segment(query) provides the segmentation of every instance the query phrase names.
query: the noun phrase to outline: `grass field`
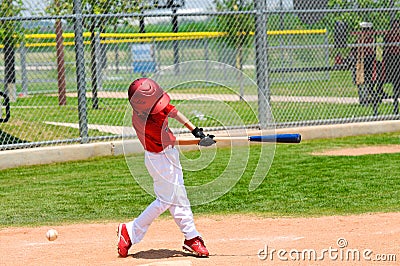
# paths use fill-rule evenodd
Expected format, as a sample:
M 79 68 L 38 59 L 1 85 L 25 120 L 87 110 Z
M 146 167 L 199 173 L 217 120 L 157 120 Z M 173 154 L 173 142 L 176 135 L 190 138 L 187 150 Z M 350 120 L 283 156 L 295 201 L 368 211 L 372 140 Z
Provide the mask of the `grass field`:
M 334 148 L 373 145 L 400 144 L 400 133 L 386 134 L 324 140 L 304 141 L 298 145 L 277 145 L 275 157 L 270 170 L 264 181 L 258 189 L 252 192 L 248 192 L 248 185 L 257 161 L 260 146 L 256 145 L 251 146 L 251 155 L 243 176 L 233 189 L 217 200 L 208 204 L 193 207 L 194 213 L 211 214 L 253 213 L 265 216 L 312 216 L 344 214 L 356 214 L 372 212 L 400 212 L 400 169 L 398 165 L 400 154 L 387 154 L 356 156 L 312 156 L 311 152 Z M 84 161 L 35 166 L 4 170 L 0 171 L 0 227 L 19 226 L 32 226 L 52 224 L 123 220 L 137 215 L 154 199 L 141 189 L 131 176 L 123 156 L 100 158 Z M 216 174 L 222 170 L 224 160 L 229 159 L 230 148 L 218 148 L 218 159 L 205 169 L 200 171 L 185 171 L 185 181 L 188 186 L 212 180 Z M 133 165 L 143 166 L 143 154 L 133 155 Z M 187 158 L 195 158 L 200 155 L 197 150 L 183 153 Z

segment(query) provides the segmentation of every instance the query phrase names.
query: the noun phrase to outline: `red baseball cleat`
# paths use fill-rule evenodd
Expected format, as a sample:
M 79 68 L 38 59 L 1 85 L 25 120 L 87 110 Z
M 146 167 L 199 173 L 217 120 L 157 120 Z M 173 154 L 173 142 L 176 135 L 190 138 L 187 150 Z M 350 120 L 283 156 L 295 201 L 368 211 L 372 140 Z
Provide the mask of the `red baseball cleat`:
M 190 252 L 200 257 L 207 257 L 209 256 L 209 252 L 205 246 L 204 243 L 203 239 L 199 236 L 189 240 L 185 240 L 182 248 L 185 250 Z
M 124 258 L 128 256 L 128 251 L 129 249 L 132 245 L 125 223 L 120 223 L 117 229 L 118 241 L 119 239 L 118 246 L 118 253 L 121 257 L 125 257 Z

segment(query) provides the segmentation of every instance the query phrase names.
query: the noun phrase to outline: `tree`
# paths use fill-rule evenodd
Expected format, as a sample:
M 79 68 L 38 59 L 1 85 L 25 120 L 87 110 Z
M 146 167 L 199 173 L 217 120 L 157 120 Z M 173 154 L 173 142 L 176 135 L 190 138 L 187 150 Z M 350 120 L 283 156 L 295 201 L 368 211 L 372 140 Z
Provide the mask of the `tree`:
M 118 22 L 118 18 L 113 17 L 92 16 L 84 18 L 84 27 L 91 33 L 90 38 L 90 43 L 91 59 L 90 64 L 91 68 L 92 102 L 92 109 L 98 109 L 98 102 L 97 93 L 101 85 L 101 73 L 102 69 L 106 64 L 106 54 L 105 47 L 100 45 L 100 38 L 101 34 L 106 32 L 106 26 L 116 25 Z M 151 8 L 148 6 L 144 6 L 147 1 L 141 0 L 134 1 L 124 0 L 116 0 L 112 1 L 106 0 L 82 0 L 82 13 L 88 15 L 114 14 L 123 13 L 139 12 L 144 9 Z M 73 10 L 73 0 L 58 0 L 60 7 L 60 12 L 69 13 L 71 14 Z M 48 10 L 52 10 L 54 7 L 48 7 Z
M 391 18 L 390 14 L 384 15 L 380 12 L 344 12 L 342 13 L 334 13 L 326 17 L 326 21 L 343 21 L 348 24 L 350 29 L 355 30 L 359 29 L 359 23 L 363 21 L 373 22 L 375 30 L 379 28 L 379 27 L 386 28 L 389 23 Z M 343 9 L 366 8 L 391 8 L 394 0 L 335 0 L 328 0 L 328 8 L 335 9 Z
M 63 30 L 62 23 L 61 19 L 56 19 L 55 23 L 56 43 L 56 52 L 58 84 L 58 95 L 59 105 L 66 105 L 67 101 L 66 100 L 66 89 L 65 66 L 64 54 L 63 37 Z M 63 7 L 59 0 L 54 0 L 54 4 L 46 8 L 47 13 L 55 15 L 61 15 L 66 8 L 65 2 Z
M 222 15 L 217 17 L 217 22 L 221 31 L 226 32 L 227 36 L 223 40 L 225 45 L 233 47 L 235 50 L 235 67 L 241 71 L 243 70 L 243 56 L 244 58 L 243 48 L 248 47 L 253 39 L 251 35 L 255 30 L 254 16 L 247 14 L 242 14 L 238 13 L 236 14 Z M 236 11 L 236 12 L 253 10 L 253 0 L 214 0 L 217 11 Z M 237 80 L 240 92 L 240 98 L 242 101 L 244 93 L 243 75 L 238 72 Z M 226 54 L 227 50 L 224 51 Z
M 110 26 L 118 23 L 118 18 L 95 17 L 95 16 L 83 21 L 91 33 L 91 59 L 92 81 L 92 92 L 93 96 L 92 109 L 98 109 L 98 104 L 97 93 L 98 89 L 101 85 L 101 70 L 106 64 L 106 53 L 105 46 L 100 46 L 100 37 L 96 36 L 96 29 L 99 29 L 99 36 L 106 31 L 106 25 Z M 141 12 L 144 7 L 145 0 L 130 1 L 126 0 L 117 0 L 113 1 L 105 0 L 82 0 L 83 7 L 81 11 L 85 14 L 97 15 L 102 14 L 115 14 L 120 13 Z M 97 58 L 98 54 L 101 54 L 100 58 Z
M 253 38 L 251 37 L 250 33 L 254 31 L 254 20 L 253 16 L 246 14 L 235 14 L 233 15 L 222 15 L 217 17 L 218 24 L 221 31 L 227 32 L 227 36 L 225 40 L 227 45 L 234 47 L 236 52 L 236 60 L 235 64 L 238 69 L 242 70 L 243 62 L 243 48 L 249 46 Z M 253 10 L 253 1 L 249 0 L 214 0 L 216 7 L 217 11 L 246 11 Z
M 20 42 L 23 38 L 23 28 L 21 25 L 21 23 L 13 20 L 0 20 L 0 41 L 4 46 L 5 75 L 5 86 L 4 90 L 10 99 L 10 101 L 16 101 L 16 89 L 15 84 L 16 80 L 15 65 L 15 48 L 16 44 Z M 23 4 L 22 0 L 4 0 L 0 2 L 0 17 L 10 17 L 19 16 L 23 10 Z

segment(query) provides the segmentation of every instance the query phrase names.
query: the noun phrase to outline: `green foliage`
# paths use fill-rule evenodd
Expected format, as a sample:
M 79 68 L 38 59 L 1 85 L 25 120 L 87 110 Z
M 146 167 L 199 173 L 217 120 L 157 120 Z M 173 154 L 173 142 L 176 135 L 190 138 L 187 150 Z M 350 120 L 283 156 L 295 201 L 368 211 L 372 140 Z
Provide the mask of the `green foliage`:
M 10 20 L 0 20 L 0 43 L 14 45 L 22 40 L 24 35 L 23 36 L 24 31 L 22 25 L 21 27 L 21 22 L 14 21 Z M 20 16 L 24 9 L 22 0 L 4 0 L 0 2 L 0 17 L 9 17 Z
M 245 54 L 243 54 L 243 48 L 248 47 L 253 39 L 250 33 L 254 31 L 254 16 L 247 14 L 231 14 L 227 15 L 220 15 L 215 18 L 219 27 L 219 31 L 226 32 L 228 36 L 220 39 L 224 46 L 232 47 L 235 49 L 236 57 L 236 68 L 242 69 L 242 65 L 244 60 Z M 248 1 L 224 0 L 214 0 L 217 11 L 248 11 L 253 10 L 253 5 L 252 1 Z
M 106 0 L 82 0 L 82 14 L 98 15 L 101 14 L 109 14 L 128 13 L 139 12 L 142 10 L 152 8 L 145 5 L 146 1 L 142 0 L 135 1 L 121 0 L 116 0 L 112 1 Z M 45 12 L 52 15 L 71 14 L 73 13 L 73 0 L 55 0 L 46 7 Z M 95 23 L 95 27 L 102 27 L 115 25 L 122 20 L 115 18 L 99 18 L 94 20 L 93 18 L 88 18 L 84 20 L 84 26 L 89 29 L 93 26 L 93 23 Z
M 338 13 L 331 13 L 325 17 L 324 22 L 329 25 L 333 25 L 331 21 L 343 21 L 348 23 L 350 30 L 360 30 L 359 23 L 365 21 L 372 22 L 375 29 L 382 29 L 386 28 L 389 24 L 390 16 L 388 13 L 384 14 L 381 12 L 342 12 Z M 337 0 L 329 0 L 328 4 L 328 8 L 333 9 L 343 9 L 364 8 L 390 8 L 390 1 L 384 0 L 357 0 L 353 1 Z
M 247 46 L 250 42 L 252 38 L 250 35 L 250 32 L 254 32 L 254 19 L 252 15 L 240 14 L 234 14 L 232 15 L 222 15 L 217 17 L 216 19 L 219 26 L 219 31 L 226 32 L 228 33 L 228 37 L 224 40 L 227 44 L 232 46 L 236 48 L 241 48 Z M 231 0 L 215 0 L 216 7 L 217 11 L 248 11 L 253 10 L 253 6 L 252 1 L 242 1 L 238 4 L 241 1 Z
M 243 56 L 243 48 L 248 47 L 253 40 L 253 36 L 249 34 L 254 31 L 254 18 L 252 15 L 244 14 L 233 14 L 231 15 L 223 15 L 215 17 L 218 25 L 219 25 L 219 31 L 227 32 L 227 37 L 221 39 L 224 43 L 224 44 L 232 47 L 236 49 L 236 66 L 238 69 L 242 69 Z M 221 0 L 215 0 L 217 11 L 248 11 L 253 10 L 253 6 L 252 1 Z
M 45 13 L 52 15 L 60 15 L 71 14 L 73 9 L 73 1 L 57 0 L 53 0 L 55 1 L 50 2 L 48 6 L 45 9 Z

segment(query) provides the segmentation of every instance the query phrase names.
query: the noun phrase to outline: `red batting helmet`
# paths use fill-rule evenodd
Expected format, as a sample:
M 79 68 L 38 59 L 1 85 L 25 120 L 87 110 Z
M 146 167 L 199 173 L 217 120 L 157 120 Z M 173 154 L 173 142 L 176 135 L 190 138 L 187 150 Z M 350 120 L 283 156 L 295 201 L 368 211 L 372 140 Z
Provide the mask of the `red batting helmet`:
M 133 109 L 140 112 L 144 112 L 148 113 L 153 114 L 157 113 L 164 109 L 170 102 L 170 98 L 168 94 L 164 92 L 162 88 L 153 80 L 148 78 L 139 78 L 132 82 L 129 87 L 128 94 L 128 98 Z

